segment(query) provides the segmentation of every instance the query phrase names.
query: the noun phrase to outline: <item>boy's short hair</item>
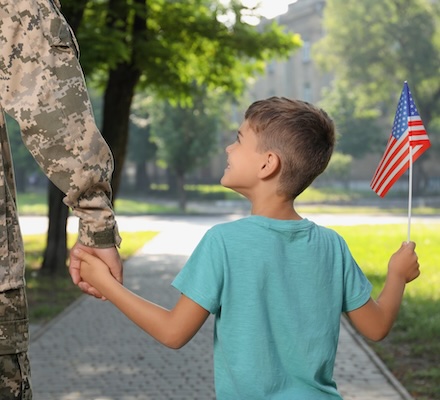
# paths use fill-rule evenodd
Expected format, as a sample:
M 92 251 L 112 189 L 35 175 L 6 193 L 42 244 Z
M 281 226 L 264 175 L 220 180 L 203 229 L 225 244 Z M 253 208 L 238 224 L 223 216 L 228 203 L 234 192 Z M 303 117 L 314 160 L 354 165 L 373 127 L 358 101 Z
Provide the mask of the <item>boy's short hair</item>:
M 292 100 L 282 97 L 272 97 L 257 101 L 250 105 L 245 114 L 245 119 L 257 136 L 259 143 L 259 150 L 263 152 L 271 150 L 279 156 L 281 161 L 281 172 L 279 186 L 279 193 L 289 198 L 294 199 L 308 187 L 318 175 L 324 171 L 328 164 L 334 148 L 335 140 L 335 127 L 332 120 L 325 111 L 307 102 L 299 100 Z

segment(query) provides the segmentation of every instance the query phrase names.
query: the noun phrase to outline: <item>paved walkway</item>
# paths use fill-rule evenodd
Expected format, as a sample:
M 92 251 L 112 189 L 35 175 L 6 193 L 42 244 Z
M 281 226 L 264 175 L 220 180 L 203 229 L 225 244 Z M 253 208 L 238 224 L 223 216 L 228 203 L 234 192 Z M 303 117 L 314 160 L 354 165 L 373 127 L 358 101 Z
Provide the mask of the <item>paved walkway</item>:
M 83 296 L 49 324 L 32 330 L 30 354 L 34 395 L 34 400 L 179 400 L 205 400 L 214 399 L 212 353 L 213 317 L 209 319 L 192 341 L 180 350 L 170 350 L 160 345 L 145 334 L 109 303 Z M 161 233 L 125 264 L 125 284 L 140 295 L 167 307 L 173 306 L 179 294 L 171 287 L 170 283 L 205 231 L 215 223 L 235 216 L 217 217 L 169 218 L 119 218 L 120 231 L 139 229 L 159 230 Z M 335 370 L 335 379 L 345 400 L 410 400 L 411 398 L 375 355 L 343 320 Z M 69 224 L 71 230 L 75 229 L 75 224 Z M 338 221 L 342 222 L 343 218 L 338 216 Z

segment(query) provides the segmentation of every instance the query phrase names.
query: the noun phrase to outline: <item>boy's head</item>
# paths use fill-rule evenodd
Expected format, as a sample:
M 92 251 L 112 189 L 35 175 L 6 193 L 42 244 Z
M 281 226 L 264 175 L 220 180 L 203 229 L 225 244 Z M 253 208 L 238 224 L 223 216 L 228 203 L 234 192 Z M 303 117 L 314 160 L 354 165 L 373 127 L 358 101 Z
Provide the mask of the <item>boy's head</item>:
M 260 152 L 272 151 L 280 157 L 281 166 L 278 192 L 288 198 L 294 199 L 308 187 L 318 175 L 324 171 L 328 164 L 332 154 L 335 142 L 335 125 L 325 111 L 309 103 L 299 100 L 292 100 L 281 97 L 272 97 L 267 99 L 257 101 L 250 105 L 245 114 L 245 119 L 250 127 L 257 137 Z

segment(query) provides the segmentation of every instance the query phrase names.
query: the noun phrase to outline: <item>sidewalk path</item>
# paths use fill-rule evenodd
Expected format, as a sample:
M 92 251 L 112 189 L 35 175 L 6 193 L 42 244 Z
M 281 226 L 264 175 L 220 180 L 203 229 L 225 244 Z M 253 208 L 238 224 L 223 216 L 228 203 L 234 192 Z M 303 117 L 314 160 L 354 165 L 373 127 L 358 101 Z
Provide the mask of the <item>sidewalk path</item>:
M 30 352 L 34 400 L 214 400 L 212 353 L 213 317 L 209 318 L 197 335 L 181 350 L 170 350 L 157 343 L 129 321 L 109 303 L 83 296 L 54 320 L 32 332 Z M 180 294 L 170 286 L 172 280 L 207 229 L 215 223 L 238 217 L 236 216 L 206 217 L 150 217 L 118 219 L 121 231 L 145 229 L 156 230 L 162 232 L 126 263 L 125 272 L 125 285 L 140 295 L 167 307 L 172 307 Z M 335 372 L 335 379 L 345 400 L 411 400 L 410 396 L 374 354 L 343 320 Z M 75 229 L 75 224 L 69 222 L 70 229 Z M 341 223 L 342 217 L 336 216 Z M 23 220 L 24 226 L 30 226 Z

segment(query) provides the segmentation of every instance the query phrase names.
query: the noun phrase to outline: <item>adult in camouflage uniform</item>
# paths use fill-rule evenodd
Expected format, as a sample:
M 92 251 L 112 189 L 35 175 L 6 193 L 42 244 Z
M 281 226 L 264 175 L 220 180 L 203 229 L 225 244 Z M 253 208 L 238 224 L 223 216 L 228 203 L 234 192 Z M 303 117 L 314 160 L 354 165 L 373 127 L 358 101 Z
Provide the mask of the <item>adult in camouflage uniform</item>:
M 116 247 L 120 241 L 111 204 L 111 192 L 110 181 L 113 168 L 113 158 L 95 123 L 82 71 L 78 62 L 78 46 L 69 26 L 60 12 L 58 0 L 0 0 L 0 348 L 0 400 L 32 399 L 28 357 L 28 322 L 24 275 L 24 254 L 16 207 L 16 191 L 10 149 L 6 129 L 4 111 L 13 117 L 20 125 L 23 141 L 47 176 L 66 194 L 64 201 L 80 219 L 78 243 L 74 246 L 81 247 L 105 260 L 116 278 L 122 282 L 122 265 Z M 80 280 L 78 259 L 70 258 L 70 271 L 73 281 L 84 291 L 99 297 L 99 293 Z

